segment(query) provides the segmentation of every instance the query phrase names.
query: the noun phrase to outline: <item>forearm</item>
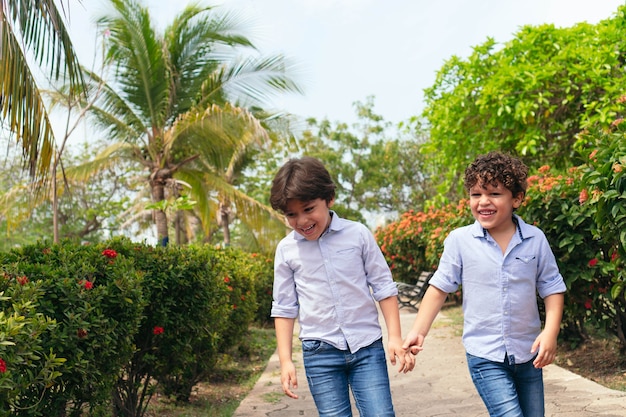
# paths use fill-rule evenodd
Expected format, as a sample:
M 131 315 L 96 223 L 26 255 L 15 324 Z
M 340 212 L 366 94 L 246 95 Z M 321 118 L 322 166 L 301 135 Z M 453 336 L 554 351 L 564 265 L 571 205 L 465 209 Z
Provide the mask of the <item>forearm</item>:
M 433 286 L 429 286 L 419 306 L 418 313 L 411 330 L 412 333 L 418 334 L 426 336 L 429 331 L 432 324 L 441 309 L 447 298 L 447 293 Z
M 548 332 L 556 338 L 560 330 L 560 325 L 561 323 L 564 305 L 564 293 L 557 293 L 546 297 L 544 300 L 546 316 L 545 321 L 544 332 Z
M 287 318 L 275 317 L 274 320 L 278 352 L 279 360 L 281 364 L 292 361 L 292 355 L 293 335 L 295 319 Z
M 384 299 L 379 302 L 380 308 L 382 312 L 388 332 L 388 336 L 390 339 L 395 338 L 401 338 L 401 328 L 399 314 L 399 309 L 396 295 Z

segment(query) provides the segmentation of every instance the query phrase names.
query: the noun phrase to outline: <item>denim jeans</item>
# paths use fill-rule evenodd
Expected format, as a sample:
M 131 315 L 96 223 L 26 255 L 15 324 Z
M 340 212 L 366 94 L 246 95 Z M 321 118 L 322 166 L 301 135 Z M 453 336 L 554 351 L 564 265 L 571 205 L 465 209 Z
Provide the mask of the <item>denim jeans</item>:
M 507 356 L 503 362 L 495 362 L 467 354 L 468 367 L 473 381 L 491 417 L 544 417 L 544 392 L 542 370 L 534 367 L 532 361 L 516 365 L 513 360 Z
M 306 340 L 302 342 L 304 363 L 308 384 L 320 417 L 352 417 L 349 392 L 351 388 L 356 405 L 361 417 L 394 417 L 394 413 L 391 396 L 385 353 L 381 339 L 367 347 L 362 348 L 353 354 L 348 351 L 340 350 L 325 342 L 314 340 Z

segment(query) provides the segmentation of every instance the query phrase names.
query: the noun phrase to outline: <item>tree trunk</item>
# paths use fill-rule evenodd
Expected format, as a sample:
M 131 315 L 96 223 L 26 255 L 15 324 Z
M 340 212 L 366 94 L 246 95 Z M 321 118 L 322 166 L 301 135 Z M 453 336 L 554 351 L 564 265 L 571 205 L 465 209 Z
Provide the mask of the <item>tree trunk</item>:
M 153 202 L 158 203 L 165 200 L 165 187 L 168 170 L 158 170 L 152 174 L 150 178 L 151 193 Z M 153 217 L 157 230 L 158 244 L 162 246 L 167 246 L 169 242 L 168 224 L 166 211 L 162 209 L 153 209 Z
M 226 247 L 230 246 L 231 242 L 229 224 L 230 226 L 230 201 L 226 200 L 220 203 L 219 208 L 219 224 L 221 225 L 223 233 L 224 245 Z

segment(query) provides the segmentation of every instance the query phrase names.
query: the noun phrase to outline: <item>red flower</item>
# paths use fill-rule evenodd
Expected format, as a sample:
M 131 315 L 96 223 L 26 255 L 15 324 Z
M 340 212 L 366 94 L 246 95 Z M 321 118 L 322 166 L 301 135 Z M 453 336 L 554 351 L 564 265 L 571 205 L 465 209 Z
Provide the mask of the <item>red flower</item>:
M 153 334 L 155 335 L 159 335 L 164 333 L 164 328 L 160 326 L 154 326 L 153 330 Z
M 84 280 L 83 282 L 82 280 L 82 285 L 83 285 L 85 289 L 89 290 L 93 288 L 93 282 L 87 281 L 89 280 Z
M 224 282 L 227 283 L 231 282 L 230 281 L 230 278 L 227 276 L 224 277 Z
M 615 261 L 618 257 L 619 256 L 617 251 L 614 251 L 611 256 L 611 261 Z
M 17 277 L 16 279 L 19 284 L 23 286 L 29 282 L 28 278 L 25 276 L 19 276 L 21 277 Z
M 114 258 L 118 255 L 116 251 L 112 249 L 105 249 L 101 254 L 108 258 Z
M 584 189 L 580 192 L 579 197 L 579 202 L 581 205 L 585 203 L 588 200 L 589 196 L 589 195 L 586 189 Z
M 77 333 L 77 337 L 82 339 L 83 338 L 87 336 L 87 332 L 86 330 L 81 328 L 82 329 L 78 329 Z
M 593 267 L 597 265 L 598 261 L 598 259 L 596 258 L 591 259 L 588 263 L 589 267 Z
M 6 364 L 6 362 L 2 359 L 0 357 L 0 373 L 5 373 L 7 369 Z
M 585 308 L 587 309 L 591 309 L 592 307 L 592 301 L 591 299 L 587 299 L 584 304 Z

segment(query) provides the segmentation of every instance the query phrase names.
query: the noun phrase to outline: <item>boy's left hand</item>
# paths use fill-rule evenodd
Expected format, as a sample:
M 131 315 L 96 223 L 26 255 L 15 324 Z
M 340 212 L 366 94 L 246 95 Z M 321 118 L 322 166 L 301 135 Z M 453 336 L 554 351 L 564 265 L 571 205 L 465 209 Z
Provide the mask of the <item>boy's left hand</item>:
M 535 340 L 531 348 L 531 353 L 535 352 L 539 349 L 538 355 L 533 362 L 534 368 L 542 368 L 552 363 L 556 356 L 557 342 L 556 338 L 550 335 L 543 331 L 539 335 Z

